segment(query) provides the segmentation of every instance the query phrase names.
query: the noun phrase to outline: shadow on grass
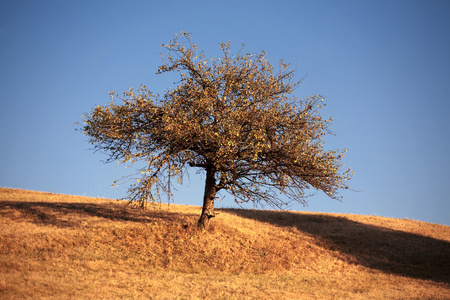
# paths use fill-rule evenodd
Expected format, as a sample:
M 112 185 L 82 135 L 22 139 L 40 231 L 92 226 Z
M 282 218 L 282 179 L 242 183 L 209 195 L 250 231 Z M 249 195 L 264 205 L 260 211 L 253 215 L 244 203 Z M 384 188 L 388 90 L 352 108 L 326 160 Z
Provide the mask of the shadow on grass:
M 117 221 L 127 221 L 145 223 L 150 223 L 164 221 L 177 222 L 191 216 L 190 214 L 181 214 L 164 210 L 152 209 L 143 210 L 126 207 L 125 204 L 104 204 L 82 203 L 62 203 L 40 202 L 30 202 L 0 201 L 0 216 L 5 216 L 14 219 L 25 219 L 38 224 L 51 225 L 59 227 L 74 227 L 79 226 L 87 217 L 95 217 Z M 19 216 L 14 217 L 12 213 L 13 210 L 21 212 Z
M 339 253 L 339 257 L 349 262 L 385 272 L 420 279 L 432 280 L 437 282 L 450 283 L 450 243 L 442 240 L 420 235 L 361 223 L 342 217 L 323 215 L 306 215 L 282 211 L 264 211 L 233 209 L 220 209 L 223 211 L 247 218 L 283 227 L 294 227 L 301 231 L 316 237 L 320 246 Z
M 448 242 L 421 235 L 365 224 L 340 217 L 325 215 L 310 215 L 281 211 L 265 211 L 230 209 L 217 209 L 229 213 L 282 227 L 293 227 L 316 238 L 316 242 L 325 249 L 337 252 L 340 258 L 349 262 L 385 272 L 413 278 L 429 280 L 450 284 L 450 243 Z M 89 217 L 96 217 L 114 221 L 126 221 L 144 223 L 164 222 L 171 223 L 184 223 L 188 217 L 197 219 L 197 215 L 149 209 L 143 212 L 138 209 L 123 209 L 124 205 L 116 204 L 70 203 L 32 202 L 0 201 L 0 216 L 12 219 L 25 220 L 39 224 L 55 226 L 63 228 L 80 226 L 85 221 L 90 222 Z

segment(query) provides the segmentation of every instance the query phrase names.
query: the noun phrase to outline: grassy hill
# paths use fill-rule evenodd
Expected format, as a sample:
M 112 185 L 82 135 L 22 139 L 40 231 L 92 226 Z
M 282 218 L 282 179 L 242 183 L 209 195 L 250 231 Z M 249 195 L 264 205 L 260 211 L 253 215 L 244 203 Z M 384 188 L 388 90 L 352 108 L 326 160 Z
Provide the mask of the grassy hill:
M 227 209 L 220 209 L 210 232 L 197 231 L 195 224 L 200 213 L 201 207 L 163 204 L 156 209 L 139 210 L 114 200 L 63 195 L 12 189 L 0 188 L 0 299 L 41 298 L 93 298 L 100 299 L 123 298 L 172 299 L 398 299 L 450 299 L 450 227 L 422 222 L 370 216 L 335 214 Z

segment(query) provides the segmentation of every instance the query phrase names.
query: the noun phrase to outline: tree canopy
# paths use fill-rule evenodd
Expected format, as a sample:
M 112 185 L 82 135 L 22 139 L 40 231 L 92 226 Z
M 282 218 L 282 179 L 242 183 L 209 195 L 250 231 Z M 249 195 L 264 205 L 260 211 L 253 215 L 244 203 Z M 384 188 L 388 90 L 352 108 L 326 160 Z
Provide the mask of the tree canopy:
M 231 54 L 230 43 L 221 43 L 222 57 L 208 59 L 191 41 L 190 34 L 183 32 L 168 43 L 161 46 L 167 50 L 157 73 L 176 72 L 180 77 L 178 84 L 165 92 L 163 96 L 153 93 L 142 84 L 136 91 L 132 87 L 121 96 L 111 91 L 111 101 L 108 105 L 95 107 L 91 113 L 85 114 L 83 131 L 89 138 L 95 149 L 107 153 L 108 161 L 135 162 L 142 161 L 145 165 L 137 172 L 141 175 L 129 188 L 130 199 L 144 202 L 161 200 L 161 195 L 170 195 L 175 180 L 182 181 L 184 174 L 191 168 L 196 168 L 206 173 L 203 209 L 199 222 L 200 227 L 207 227 L 210 218 L 214 216 L 214 200 L 218 191 L 225 190 L 239 203 L 251 201 L 258 204 L 266 203 L 274 207 L 284 207 L 287 201 L 297 201 L 303 204 L 309 190 L 320 190 L 332 198 L 338 199 L 338 190 L 348 188 L 346 181 L 353 175 L 351 170 L 342 171 L 342 156 L 346 150 L 324 150 L 323 136 L 333 134 L 329 129 L 332 119 L 323 119 L 319 113 L 325 99 L 317 94 L 301 100 L 294 96 L 294 91 L 301 83 L 294 80 L 294 72 L 281 59 L 277 70 L 267 61 L 266 53 L 243 53 L 243 48 L 235 55 Z M 286 195 L 285 200 L 279 197 L 280 193 Z

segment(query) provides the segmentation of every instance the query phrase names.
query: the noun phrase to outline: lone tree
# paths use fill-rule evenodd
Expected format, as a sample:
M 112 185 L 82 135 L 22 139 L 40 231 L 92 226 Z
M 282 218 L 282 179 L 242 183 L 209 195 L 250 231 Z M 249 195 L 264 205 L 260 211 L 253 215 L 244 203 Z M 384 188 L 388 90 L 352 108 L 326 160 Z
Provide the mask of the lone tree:
M 129 188 L 130 199 L 145 202 L 161 201 L 160 194 L 167 194 L 170 198 L 174 178 L 180 182 L 188 168 L 198 168 L 206 173 L 203 208 L 198 224 L 200 228 L 207 228 L 211 217 L 215 217 L 214 202 L 217 191 L 226 190 L 239 203 L 251 201 L 257 204 L 266 203 L 274 207 L 281 207 L 293 200 L 305 204 L 305 191 L 310 189 L 322 191 L 332 198 L 337 199 L 337 189 L 349 187 L 344 183 L 353 175 L 351 170 L 341 171 L 343 150 L 323 150 L 322 136 L 333 133 L 328 129 L 332 119 L 325 120 L 319 115 L 324 99 L 318 95 L 298 100 L 292 93 L 301 81 L 293 81 L 294 73 L 281 59 L 277 73 L 267 59 L 264 51 L 259 54 L 242 53 L 243 49 L 235 55 L 230 54 L 230 43 L 221 43 L 223 57 L 207 59 L 191 41 L 190 34 L 182 32 L 162 47 L 168 51 L 157 73 L 176 72 L 181 76 L 178 86 L 168 90 L 163 97 L 152 93 L 143 84 L 135 91 L 131 88 L 120 96 L 112 92 L 110 105 L 95 107 L 91 113 L 85 115 L 82 130 L 89 138 L 95 149 L 103 151 L 109 155 L 107 161 L 134 162 L 143 161 L 145 166 L 138 170 L 139 178 Z M 280 193 L 286 195 L 287 202 L 279 198 Z M 120 104 L 114 102 L 115 97 L 120 100 Z

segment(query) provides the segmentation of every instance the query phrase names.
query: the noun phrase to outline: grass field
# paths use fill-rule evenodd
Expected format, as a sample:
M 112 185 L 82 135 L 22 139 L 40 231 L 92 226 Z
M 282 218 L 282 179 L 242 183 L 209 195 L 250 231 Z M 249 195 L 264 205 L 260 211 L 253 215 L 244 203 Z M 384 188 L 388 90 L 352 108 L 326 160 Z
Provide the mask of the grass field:
M 209 232 L 199 232 L 195 226 L 201 207 L 164 204 L 155 209 L 139 210 L 114 200 L 63 195 L 4 188 L 0 188 L 0 299 L 44 298 L 57 299 L 109 299 L 124 298 L 147 299 L 419 299 L 450 299 L 450 227 L 416 221 L 357 215 L 249 210 L 220 209 Z

